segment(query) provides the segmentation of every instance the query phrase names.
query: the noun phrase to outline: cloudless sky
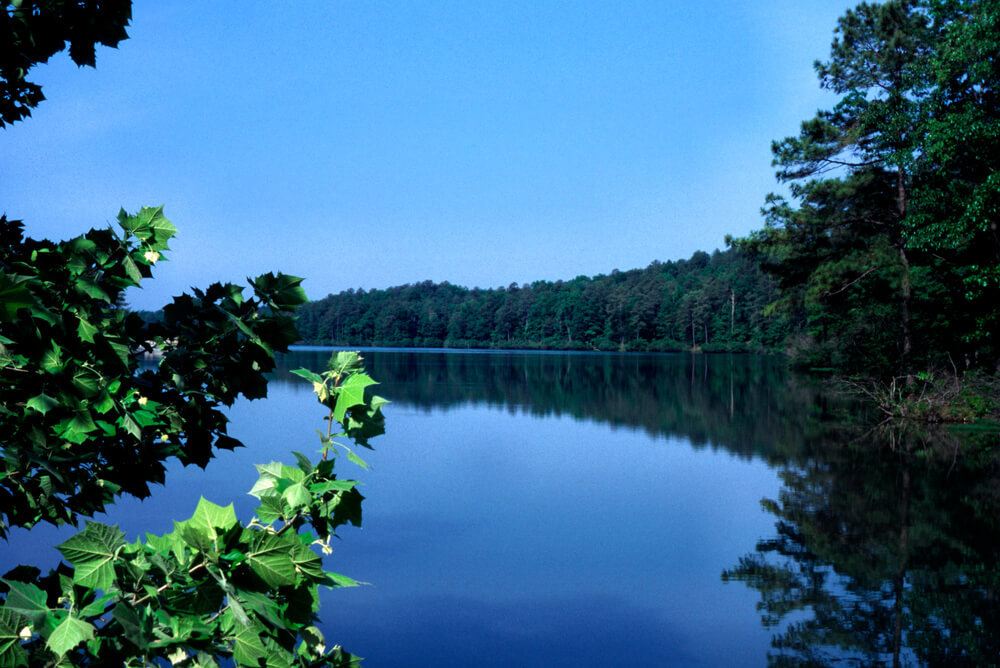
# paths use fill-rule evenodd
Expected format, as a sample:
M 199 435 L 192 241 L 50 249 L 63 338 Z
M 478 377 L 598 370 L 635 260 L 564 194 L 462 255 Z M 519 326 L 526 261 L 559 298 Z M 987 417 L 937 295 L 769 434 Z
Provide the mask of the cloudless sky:
M 136 1 L 129 39 L 116 50 L 99 47 L 97 69 L 77 69 L 64 52 L 31 73 L 48 97 L 27 121 L 0 131 L 0 211 L 24 220 L 32 237 L 67 238 L 113 221 L 118 209 L 161 204 L 180 231 L 169 257 L 145 289 L 129 296 L 134 307 L 155 308 L 189 287 L 275 270 L 301 275 L 312 298 L 352 287 L 376 288 L 429 279 L 486 287 L 634 268 L 724 246 L 725 234 L 742 235 L 760 225 L 759 209 L 767 192 L 776 188 L 770 161 L 769 141 L 796 132 L 799 123 L 831 100 L 817 85 L 811 63 L 827 56 L 835 20 L 851 3 L 831 0 L 571 2 L 226 2 Z

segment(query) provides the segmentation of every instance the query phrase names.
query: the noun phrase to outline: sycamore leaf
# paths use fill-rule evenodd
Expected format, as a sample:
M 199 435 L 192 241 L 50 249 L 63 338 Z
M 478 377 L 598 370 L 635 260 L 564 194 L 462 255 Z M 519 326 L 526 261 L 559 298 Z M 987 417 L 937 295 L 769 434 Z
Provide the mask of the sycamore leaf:
M 74 285 L 76 290 L 92 298 L 100 300 L 109 303 L 112 301 L 111 297 L 101 288 L 97 284 L 90 280 L 85 278 L 80 278 Z
M 85 319 L 78 317 L 78 322 L 77 333 L 81 340 L 90 343 L 94 343 L 94 335 L 98 333 L 98 328 Z
M 215 504 L 201 497 L 193 516 L 186 522 L 189 527 L 204 533 L 213 539 L 235 527 L 238 522 L 232 503 L 224 507 Z
M 113 565 L 119 549 L 125 545 L 124 535 L 118 528 L 95 522 L 88 521 L 85 529 L 60 545 L 56 547 L 74 567 L 73 582 L 80 585 L 96 589 L 108 590 L 114 582 L 115 575 Z
M 330 491 L 349 491 L 358 485 L 358 481 L 352 480 L 336 480 L 332 481 L 326 481 L 319 483 L 309 484 L 309 491 L 315 494 L 321 494 Z
M 29 307 L 35 302 L 31 293 L 25 285 L 26 278 L 0 272 L 0 318 L 13 321 L 18 310 Z
M 46 593 L 33 584 L 5 579 L 1 581 L 9 587 L 9 591 L 4 602 L 4 608 L 18 613 L 37 627 L 42 623 L 48 611 Z
M 135 285 L 138 285 L 142 280 L 142 275 L 136 263 L 132 257 L 128 255 L 125 255 L 122 260 L 122 264 L 128 277 L 132 280 Z
M 29 399 L 26 403 L 26 408 L 30 408 L 43 414 L 56 407 L 60 404 L 57 400 L 43 393 Z
M 325 574 L 327 578 L 325 585 L 332 588 L 337 587 L 353 587 L 360 586 L 362 583 L 347 576 L 337 573 L 328 571 Z
M 163 205 L 156 207 L 142 207 L 136 215 L 129 215 L 122 211 L 118 219 L 121 226 L 125 231 L 132 234 L 139 240 L 144 242 L 154 251 L 167 249 L 167 242 L 176 234 L 177 229 L 163 214 Z
M 95 629 L 91 624 L 72 615 L 68 615 L 51 633 L 46 642 L 46 646 L 59 657 L 61 657 L 78 645 L 93 638 Z
M 25 621 L 20 615 L 4 607 L 0 607 L 0 666 L 13 668 L 27 665 L 26 654 L 20 645 L 22 640 L 20 633 Z
M 235 635 L 233 646 L 233 658 L 240 666 L 260 666 L 260 660 L 264 658 L 266 653 L 258 632 L 254 627 L 247 627 Z
M 347 455 L 348 459 L 355 464 L 363 469 L 368 470 L 369 466 L 366 461 L 365 461 L 353 451 L 348 448 L 345 448 Z
M 295 584 L 296 572 L 291 552 L 294 544 L 275 534 L 261 531 L 255 534 L 251 542 L 250 550 L 247 554 L 247 562 L 255 573 L 270 587 L 277 587 Z
M 283 492 L 282 496 L 285 501 L 292 510 L 296 510 L 308 506 L 312 500 L 310 493 L 302 483 L 296 483 L 291 485 Z
M 43 356 L 41 362 L 41 366 L 47 373 L 56 374 L 61 372 L 64 366 L 61 355 L 62 350 L 58 343 L 53 342 L 52 346 Z
M 290 373 L 308 380 L 313 383 L 323 383 L 323 378 L 319 374 L 304 368 L 293 370 Z
M 148 617 L 144 614 L 149 608 L 132 608 L 119 601 L 112 611 L 112 616 L 120 625 L 126 638 L 140 649 L 145 650 L 149 643 L 150 627 Z
M 100 616 L 106 611 L 107 605 L 115 600 L 117 594 L 106 594 L 97 598 L 89 604 L 80 610 L 80 616 L 85 617 Z
M 338 399 L 338 404 L 342 404 L 346 407 L 349 407 L 365 403 L 364 398 L 364 392 L 365 388 L 378 383 L 368 375 L 364 373 L 360 373 L 349 376 L 337 389 Z
M 260 498 L 260 504 L 257 509 L 257 515 L 260 521 L 266 524 L 271 524 L 284 516 L 285 507 L 280 496 L 276 495 L 264 496 Z

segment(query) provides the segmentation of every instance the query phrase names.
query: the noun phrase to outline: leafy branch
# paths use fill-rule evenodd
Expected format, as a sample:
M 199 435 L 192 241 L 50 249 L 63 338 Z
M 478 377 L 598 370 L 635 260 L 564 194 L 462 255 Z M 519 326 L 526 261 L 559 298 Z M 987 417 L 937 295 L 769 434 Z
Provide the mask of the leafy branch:
M 239 522 L 232 504 L 221 506 L 201 498 L 191 518 L 175 523 L 173 531 L 128 543 L 119 528 L 89 521 L 84 529 L 57 547 L 67 561 L 43 578 L 36 568 L 20 566 L 0 579 L 5 595 L 0 610 L 0 666 L 55 665 L 152 665 L 164 661 L 181 666 L 216 666 L 231 660 L 240 666 L 349 666 L 360 660 L 337 646 L 328 647 L 317 625 L 320 587 L 355 587 L 359 582 L 324 568 L 323 555 L 331 554 L 330 541 L 340 525 L 361 525 L 361 496 L 355 480 L 338 478 L 334 471 L 336 459 L 329 435 L 321 436 L 321 459 L 316 463 L 296 452 L 296 467 L 276 462 L 256 466 L 260 476 L 249 493 L 259 500 L 254 516 L 248 524 Z M 383 432 L 382 399 L 364 391 L 376 382 L 366 374 L 359 354 L 341 351 L 332 357 L 329 370 L 319 375 L 300 369 L 299 376 L 315 375 L 314 389 L 320 402 L 329 409 L 328 434 L 339 424 L 338 437 L 346 437 L 367 448 L 369 439 Z M 349 459 L 358 459 L 346 445 Z

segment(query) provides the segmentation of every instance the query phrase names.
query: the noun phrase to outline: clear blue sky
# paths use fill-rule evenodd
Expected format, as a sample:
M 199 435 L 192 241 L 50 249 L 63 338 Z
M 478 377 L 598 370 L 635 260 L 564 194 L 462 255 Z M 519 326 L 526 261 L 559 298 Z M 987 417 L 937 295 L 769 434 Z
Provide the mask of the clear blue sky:
M 351 287 L 381 287 L 429 279 L 484 287 L 629 269 L 723 246 L 725 233 L 744 234 L 760 224 L 759 207 L 774 183 L 769 141 L 796 132 L 799 122 L 830 102 L 816 83 L 811 62 L 827 55 L 835 19 L 850 3 L 830 0 L 587 2 L 138 2 L 135 6 L 131 37 L 117 50 L 99 49 L 97 70 L 75 68 L 64 53 L 33 72 L 48 98 L 28 121 L 0 131 L 0 209 L 25 221 L 31 235 L 62 239 L 114 220 L 118 208 L 162 203 L 180 231 L 169 263 L 158 265 L 155 280 L 129 298 L 136 307 L 157 308 L 174 293 L 215 280 L 236 280 L 271 269 L 302 275 L 311 298 Z

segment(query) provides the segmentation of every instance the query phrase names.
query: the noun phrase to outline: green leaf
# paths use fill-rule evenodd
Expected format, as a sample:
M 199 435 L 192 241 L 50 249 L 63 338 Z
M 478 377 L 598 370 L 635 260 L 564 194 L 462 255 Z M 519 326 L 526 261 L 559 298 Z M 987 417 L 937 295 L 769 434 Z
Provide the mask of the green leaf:
M 301 286 L 302 278 L 284 274 L 267 273 L 249 281 L 259 296 L 269 305 L 279 311 L 291 310 L 307 301 L 307 297 Z
M 4 668 L 13 668 L 27 665 L 27 659 L 26 654 L 20 645 L 22 640 L 20 632 L 26 622 L 20 615 L 4 607 L 0 607 L 0 665 Z
M 117 594 L 106 594 L 99 597 L 81 609 L 80 614 L 81 617 L 94 617 L 102 615 L 106 610 L 109 603 L 115 600 Z
M 251 666 L 256 667 L 260 665 L 260 660 L 265 658 L 266 652 L 258 631 L 253 627 L 249 627 L 237 633 L 234 639 L 233 650 L 233 658 L 240 666 Z
M 375 380 L 365 373 L 360 373 L 349 376 L 337 389 L 338 397 L 338 404 L 344 402 L 347 408 L 349 407 L 365 403 L 364 396 L 364 391 L 367 387 L 378 384 Z
M 291 553 L 295 543 L 273 533 L 261 531 L 256 533 L 251 541 L 251 546 L 247 556 L 247 562 L 255 573 L 270 587 L 286 586 L 295 584 L 296 578 L 296 572 Z
M 56 547 L 74 567 L 73 582 L 79 585 L 107 591 L 114 582 L 115 575 L 113 564 L 119 549 L 125 545 L 124 535 L 118 528 L 95 522 L 88 521 L 85 529 L 60 545 Z
M 124 268 L 127 276 L 132 280 L 135 285 L 138 285 L 142 280 L 142 275 L 134 259 L 131 256 L 127 255 L 122 260 L 122 265 Z
M 1 581 L 9 587 L 9 591 L 4 602 L 3 608 L 16 612 L 31 622 L 36 627 L 40 625 L 48 612 L 47 599 L 45 592 L 33 584 L 3 579 Z
M 324 580 L 326 576 L 322 568 L 323 564 L 321 557 L 308 547 L 299 542 L 292 551 L 292 558 L 297 571 L 316 582 L 320 582 Z
M 177 229 L 163 214 L 163 205 L 156 207 L 142 207 L 136 215 L 127 215 L 124 211 L 120 212 L 118 220 L 123 230 L 133 235 L 151 249 L 157 251 L 167 249 L 167 242 L 176 234 Z
M 77 333 L 81 340 L 90 343 L 94 343 L 94 335 L 98 333 L 98 328 L 93 325 L 85 319 L 78 317 Z
M 64 439 L 73 443 L 81 443 L 88 439 L 86 435 L 98 429 L 89 412 L 85 409 L 81 409 L 74 413 L 73 417 L 60 421 L 56 426 L 56 430 L 59 436 Z
M 303 378 L 314 383 L 323 383 L 323 378 L 319 374 L 304 368 L 293 370 L 290 373 Z
M 308 506 L 312 502 L 312 497 L 306 487 L 301 483 L 295 483 L 287 488 L 282 495 L 285 501 L 292 510 L 297 510 Z
M 364 469 L 367 470 L 369 469 L 369 465 L 360 457 L 353 451 L 349 448 L 345 448 L 347 455 L 348 459 L 355 464 Z
M 36 302 L 26 286 L 27 278 L 0 272 L 0 318 L 7 320 L 14 320 L 18 311 L 23 308 L 29 308 Z
M 72 615 L 68 615 L 52 632 L 46 642 L 47 647 L 58 656 L 61 657 L 78 645 L 93 638 L 95 629 L 91 624 Z
M 313 472 L 313 466 L 311 461 L 307 456 L 302 453 L 294 450 L 292 453 L 296 460 L 300 469 L 304 474 L 308 475 Z
M 273 495 L 260 497 L 260 504 L 257 509 L 256 513 L 261 522 L 266 524 L 270 524 L 284 517 L 284 503 L 279 495 L 273 494 Z
M 55 399 L 43 393 L 28 400 L 25 405 L 26 407 L 34 410 L 42 414 L 46 414 L 50 410 L 58 406 L 59 402 Z
M 188 526 L 204 533 L 213 539 L 227 532 L 238 524 L 237 518 L 232 503 L 224 507 L 215 504 L 201 497 L 193 515 L 187 522 Z
M 350 480 L 334 480 L 311 484 L 308 486 L 310 491 L 315 494 L 322 494 L 331 491 L 348 491 L 354 488 L 358 485 L 358 481 Z
M 272 350 L 239 316 L 226 312 L 227 318 L 254 343 L 259 346 L 270 354 L 274 354 Z
M 97 373 L 89 369 L 83 368 L 75 372 L 73 376 L 73 384 L 84 396 L 89 397 L 94 396 L 99 389 L 100 377 Z
M 337 573 L 328 571 L 325 574 L 328 580 L 325 584 L 329 587 L 353 587 L 360 586 L 362 583 L 347 576 Z
M 41 362 L 42 369 L 51 374 L 56 374 L 62 371 L 64 367 L 61 355 L 62 350 L 58 343 L 53 342 L 51 347 L 43 356 Z
M 111 410 L 115 405 L 115 401 L 107 391 L 101 391 L 97 398 L 92 401 L 92 406 L 99 414 L 104 414 Z
M 108 293 L 91 280 L 81 277 L 74 285 L 76 290 L 90 297 L 110 304 L 112 300 Z
M 132 608 L 120 601 L 112 611 L 113 618 L 119 623 L 126 638 L 133 644 L 141 650 L 145 650 L 148 646 L 151 633 L 151 624 L 146 612 L 149 608 Z

